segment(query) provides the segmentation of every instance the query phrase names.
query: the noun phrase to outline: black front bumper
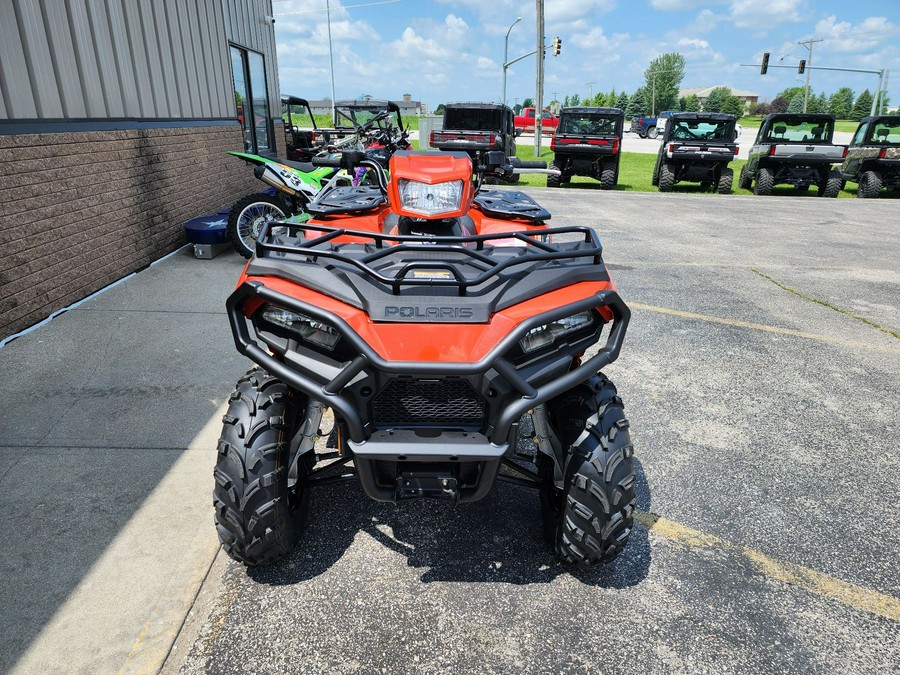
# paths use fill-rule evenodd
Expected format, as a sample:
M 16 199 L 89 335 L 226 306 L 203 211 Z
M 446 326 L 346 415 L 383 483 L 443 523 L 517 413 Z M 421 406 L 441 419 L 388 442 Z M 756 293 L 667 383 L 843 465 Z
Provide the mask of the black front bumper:
M 342 319 L 315 306 L 272 290 L 260 282 L 252 281 L 241 285 L 227 300 L 227 309 L 237 350 L 266 370 L 299 391 L 330 406 L 346 425 L 348 440 L 358 447 L 366 443 L 376 430 L 365 420 L 354 400 L 341 394 L 345 388 L 369 370 L 390 377 L 441 378 L 491 377 L 507 391 L 500 401 L 494 402 L 482 434 L 486 443 L 495 447 L 505 446 L 509 441 L 511 429 L 524 412 L 559 395 L 590 378 L 619 356 L 631 312 L 615 291 L 605 291 L 525 320 L 493 348 L 484 358 L 475 363 L 399 362 L 384 360 Z M 356 356 L 339 368 L 303 369 L 270 354 L 251 334 L 250 323 L 244 312 L 245 303 L 255 299 L 306 315 L 330 325 L 350 344 Z M 518 368 L 507 356 L 518 346 L 518 341 L 534 328 L 584 311 L 608 307 L 614 316 L 606 342 L 597 353 L 573 369 L 569 369 L 573 356 L 551 352 L 546 359 Z M 496 459 L 492 451 L 485 451 L 484 458 Z

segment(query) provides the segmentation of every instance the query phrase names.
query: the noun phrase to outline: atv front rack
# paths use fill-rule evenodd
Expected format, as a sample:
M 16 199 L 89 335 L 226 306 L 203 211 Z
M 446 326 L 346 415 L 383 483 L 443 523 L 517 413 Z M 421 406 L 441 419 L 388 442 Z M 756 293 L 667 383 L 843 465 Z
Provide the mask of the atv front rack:
M 264 225 L 256 244 L 257 260 L 277 259 L 316 263 L 323 259 L 349 265 L 387 287 L 397 296 L 404 286 L 454 287 L 462 297 L 472 288 L 481 286 L 512 267 L 534 263 L 582 259 L 586 265 L 601 265 L 603 249 L 595 230 L 581 226 L 559 227 L 481 235 L 428 237 L 415 235 L 390 235 L 305 223 L 301 224 L 282 221 L 271 221 Z M 376 263 L 406 253 L 445 253 L 454 256 L 457 264 L 433 260 L 408 262 L 390 277 L 374 267 Z M 285 241 L 288 237 L 270 234 L 272 226 L 298 233 L 307 230 L 324 233 L 316 238 Z M 480 271 L 475 276 L 466 276 L 459 270 L 458 261 L 463 261 Z M 550 236 L 577 235 L 577 240 L 554 244 L 549 241 Z M 498 249 L 514 250 L 515 255 L 494 256 Z M 515 246 L 495 247 L 496 243 L 515 241 Z M 343 236 L 355 240 L 352 244 L 335 241 Z M 439 274 L 423 275 L 423 270 Z

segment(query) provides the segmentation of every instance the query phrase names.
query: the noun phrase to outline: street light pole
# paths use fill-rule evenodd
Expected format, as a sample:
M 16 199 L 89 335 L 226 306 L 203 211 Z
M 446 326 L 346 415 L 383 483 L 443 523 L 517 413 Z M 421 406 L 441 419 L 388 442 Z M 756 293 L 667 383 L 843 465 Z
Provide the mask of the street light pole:
M 801 41 L 796 44 L 806 46 L 808 51 L 808 57 L 806 67 L 806 80 L 804 94 L 803 113 L 807 113 L 810 83 L 810 78 L 812 66 L 812 47 L 814 43 L 820 42 L 824 39 L 810 39 L 805 41 Z
M 327 23 L 330 65 L 331 79 L 331 93 L 332 113 L 333 123 L 336 128 L 338 126 L 337 113 L 335 102 L 334 79 L 333 54 L 331 31 L 330 10 L 330 0 L 326 0 Z
M 507 76 L 508 60 L 508 38 L 512 29 L 518 22 L 522 20 L 522 17 L 518 17 L 510 26 L 506 33 L 504 45 L 503 74 L 503 88 L 502 101 L 503 105 L 506 105 Z

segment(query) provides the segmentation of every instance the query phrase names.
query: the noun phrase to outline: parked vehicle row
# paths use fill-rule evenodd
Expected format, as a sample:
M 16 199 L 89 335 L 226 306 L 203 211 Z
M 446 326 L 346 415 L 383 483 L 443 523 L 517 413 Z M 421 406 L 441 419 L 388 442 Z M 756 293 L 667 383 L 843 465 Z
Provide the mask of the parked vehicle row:
M 738 178 L 738 186 L 759 195 L 770 195 L 775 185 L 790 185 L 802 193 L 815 186 L 818 196 L 835 198 L 848 182 L 857 183 L 857 197 L 862 198 L 879 197 L 883 188 L 894 193 L 900 191 L 900 116 L 872 116 L 863 118 L 849 146 L 834 143 L 835 116 L 825 114 L 797 113 L 774 113 L 764 118 Z M 732 115 L 702 112 L 690 113 L 665 112 L 663 128 L 651 182 L 662 192 L 670 191 L 678 182 L 693 182 L 722 194 L 732 193 L 733 171 L 728 165 L 738 154 L 736 117 Z M 599 180 L 601 189 L 610 189 L 617 185 L 624 116 L 619 108 L 563 108 L 560 115 L 559 132 L 550 144 L 555 156 L 551 167 L 559 170 L 561 174 L 547 176 L 547 187 L 558 187 L 576 175 L 588 176 Z M 632 131 L 640 128 L 642 137 L 656 137 L 658 126 L 649 132 L 650 117 L 632 121 Z

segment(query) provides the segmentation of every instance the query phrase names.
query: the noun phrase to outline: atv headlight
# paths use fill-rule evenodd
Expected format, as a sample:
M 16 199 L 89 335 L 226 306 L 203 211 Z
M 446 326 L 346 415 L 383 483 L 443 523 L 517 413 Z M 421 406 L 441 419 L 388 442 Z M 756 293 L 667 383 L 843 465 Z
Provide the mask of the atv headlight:
M 427 216 L 433 216 L 445 213 L 452 213 L 460 210 L 464 185 L 462 180 L 456 180 L 433 184 L 424 183 L 407 179 L 399 179 L 398 186 L 402 209 L 411 212 Z
M 314 344 L 332 351 L 340 338 L 339 333 L 332 327 L 308 316 L 273 306 L 267 306 L 262 313 L 262 318 L 269 323 L 285 328 L 307 342 Z
M 528 332 L 525 337 L 519 340 L 519 345 L 524 353 L 529 353 L 553 344 L 560 336 L 576 332 L 593 324 L 595 319 L 592 312 L 586 311 L 537 327 Z

